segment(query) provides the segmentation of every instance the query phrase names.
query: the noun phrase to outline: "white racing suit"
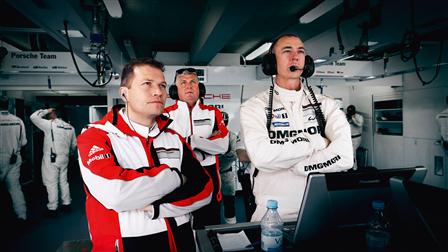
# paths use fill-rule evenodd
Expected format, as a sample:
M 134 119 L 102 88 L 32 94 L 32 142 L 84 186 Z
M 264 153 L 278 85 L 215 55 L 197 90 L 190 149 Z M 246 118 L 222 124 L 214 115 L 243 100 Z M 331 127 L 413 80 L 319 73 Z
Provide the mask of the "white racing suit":
M 236 151 L 236 147 L 237 135 L 229 130 L 229 146 L 227 152 L 218 156 L 219 158 L 219 162 L 220 174 L 222 185 L 222 194 L 225 196 L 235 196 L 236 178 L 236 173 L 234 172 L 232 164 L 237 158 Z
M 202 166 L 210 173 L 213 183 L 214 188 L 212 201 L 208 206 L 204 207 L 193 213 L 194 218 L 193 223 L 194 229 L 202 228 L 205 225 L 209 225 L 220 224 L 220 203 L 222 198 L 218 159 L 217 155 L 223 154 L 228 150 L 229 132 L 224 122 L 221 112 L 215 107 L 203 104 L 199 99 L 190 113 L 187 102 L 177 100 L 175 104 L 165 108 L 165 112 L 173 122 L 169 127 L 177 132 L 186 139 L 195 153 Z
M 48 201 L 47 208 L 50 210 L 57 210 L 59 203 L 59 194 L 61 197 L 62 205 L 71 205 L 71 200 L 69 186 L 67 179 L 67 168 L 69 161 L 70 152 L 76 150 L 76 137 L 74 129 L 71 125 L 58 118 L 53 120 L 44 119 L 43 117 L 50 112 L 46 109 L 42 109 L 34 112 L 30 117 L 31 121 L 41 130 L 44 132 L 44 141 L 42 163 L 42 179 L 48 194 Z M 55 160 L 53 163 L 50 156 L 52 153 L 56 154 Z
M 24 124 L 22 120 L 16 116 L 11 114 L 7 111 L 0 111 L 0 141 L 2 146 L 0 149 L 0 182 L 5 182 L 8 191 L 11 196 L 13 207 L 18 219 L 23 219 L 24 221 L 27 217 L 26 204 L 20 183 L 20 170 L 22 162 L 20 151 L 21 147 L 27 144 L 27 142 Z M 15 154 L 16 156 L 15 162 L 10 158 Z
M 343 171 L 351 168 L 353 164 L 353 152 L 349 125 L 344 114 L 339 108 L 338 104 L 331 98 L 321 95 L 316 95 L 326 121 L 325 129 L 326 139 L 321 136 L 314 109 L 310 104 L 312 100 L 308 90 L 302 89 L 298 91 L 287 90 L 275 85 L 273 95 L 272 120 L 269 134 L 266 126 L 269 95 L 269 89 L 253 97 L 241 105 L 240 114 L 242 128 L 246 150 L 254 167 L 258 168 L 258 173 L 254 179 L 253 192 L 256 199 L 257 208 L 252 217 L 252 221 L 259 221 L 265 212 L 267 200 L 274 199 L 278 201 L 278 211 L 283 219 L 297 218 L 305 188 L 308 172 L 334 172 Z
M 358 167 L 357 168 L 356 151 L 359 146 L 360 146 L 362 138 L 362 133 L 364 120 L 362 115 L 356 113 L 348 120 L 350 125 L 352 142 L 353 148 L 354 164 L 353 168 L 356 170 Z

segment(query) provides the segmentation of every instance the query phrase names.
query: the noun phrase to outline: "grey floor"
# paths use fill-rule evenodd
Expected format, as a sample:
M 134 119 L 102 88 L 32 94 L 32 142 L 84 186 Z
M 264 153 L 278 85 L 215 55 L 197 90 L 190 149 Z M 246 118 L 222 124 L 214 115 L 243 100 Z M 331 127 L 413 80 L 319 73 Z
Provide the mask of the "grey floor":
M 11 208 L 11 202 L 4 186 L 0 187 L 0 223 L 2 223 L 3 231 L 7 233 L 0 238 L 2 240 L 1 251 L 10 252 L 33 252 L 37 251 L 52 252 L 56 251 L 64 241 L 79 240 L 88 240 L 89 236 L 87 224 L 85 216 L 85 196 L 80 175 L 72 171 L 69 178 L 72 201 L 72 211 L 69 213 L 58 213 L 57 218 L 49 218 L 45 216 L 46 205 L 46 194 L 45 189 L 41 183 L 29 184 L 24 186 L 23 188 L 27 203 L 29 223 L 24 227 L 19 227 L 15 221 L 14 214 Z M 242 197 L 238 194 L 235 201 L 236 208 L 237 222 L 245 222 L 244 203 Z

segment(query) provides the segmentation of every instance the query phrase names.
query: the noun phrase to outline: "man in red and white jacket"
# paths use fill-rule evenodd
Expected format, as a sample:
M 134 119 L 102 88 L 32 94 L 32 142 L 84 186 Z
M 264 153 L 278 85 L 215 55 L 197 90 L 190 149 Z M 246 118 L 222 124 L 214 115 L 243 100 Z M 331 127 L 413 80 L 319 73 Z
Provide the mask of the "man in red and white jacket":
M 193 213 L 193 228 L 198 229 L 202 228 L 206 225 L 211 225 L 220 224 L 220 202 L 222 198 L 220 180 L 219 169 L 217 159 L 217 154 L 223 154 L 228 150 L 229 132 L 225 125 L 221 112 L 213 106 L 204 105 L 201 99 L 205 94 L 205 87 L 203 83 L 199 83 L 197 72 L 195 68 L 183 68 L 176 71 L 175 80 L 175 85 L 171 86 L 169 92 L 171 98 L 176 100 L 176 103 L 166 108 L 165 111 L 174 122 L 169 127 L 173 129 L 187 139 L 201 164 L 210 173 L 214 187 L 212 202 L 208 206 L 204 207 Z
M 126 104 L 126 109 L 113 109 L 101 120 L 90 125 L 78 138 L 79 162 L 86 193 L 86 210 L 89 229 L 94 251 L 195 251 L 195 244 L 190 222 L 190 212 L 210 203 L 213 187 L 210 177 L 195 157 L 191 147 L 175 132 L 167 127 L 172 121 L 161 115 L 167 95 L 162 63 L 149 59 L 138 59 L 132 61 L 123 68 L 120 93 Z

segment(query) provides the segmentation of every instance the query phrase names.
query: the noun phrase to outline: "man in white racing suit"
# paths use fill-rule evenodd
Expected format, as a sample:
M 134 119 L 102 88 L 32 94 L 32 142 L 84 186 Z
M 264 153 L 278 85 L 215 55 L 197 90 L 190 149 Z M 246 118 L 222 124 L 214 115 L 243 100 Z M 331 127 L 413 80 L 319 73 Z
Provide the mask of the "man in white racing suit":
M 0 99 L 0 141 L 2 146 L 0 150 L 0 183 L 5 183 L 8 191 L 10 195 L 15 213 L 19 221 L 25 221 L 27 218 L 27 214 L 26 203 L 20 182 L 20 171 L 22 160 L 20 153 L 20 150 L 22 146 L 26 145 L 27 141 L 24 124 L 22 120 L 18 117 L 9 113 L 8 110 L 9 103 L 7 97 L 3 96 Z
M 305 187 L 308 172 L 336 172 L 350 169 L 353 164 L 353 155 L 350 128 L 345 116 L 334 99 L 321 95 L 316 96 L 327 125 L 323 129 L 319 126 L 316 114 L 316 104 L 310 94 L 310 90 L 301 84 L 301 76 L 305 63 L 305 55 L 304 44 L 296 34 L 287 34 L 279 37 L 272 45 L 270 52 L 274 55 L 276 72 L 274 89 L 263 92 L 251 98 L 241 105 L 240 113 L 241 123 L 246 149 L 252 163 L 258 170 L 253 187 L 257 207 L 250 221 L 259 221 L 265 212 L 267 200 L 274 199 L 278 201 L 278 210 L 282 218 L 288 219 L 297 217 Z M 272 110 L 271 123 L 267 125 L 267 118 Z M 269 105 L 269 95 L 273 96 L 272 108 Z M 320 133 L 326 133 L 324 138 Z
M 203 103 L 202 98 L 205 94 L 205 85 L 199 81 L 196 69 L 192 68 L 183 68 L 176 70 L 175 81 L 175 85 L 170 86 L 170 97 L 176 101 L 175 104 L 165 108 L 165 112 L 173 122 L 169 127 L 177 132 L 186 139 L 191 146 L 202 166 L 208 171 L 212 178 L 214 190 L 212 200 L 210 204 L 198 210 L 193 213 L 193 229 L 200 229 L 207 225 L 213 225 L 220 224 L 220 205 L 222 198 L 219 168 L 217 161 L 217 155 L 226 153 L 229 145 L 229 131 L 225 125 L 221 111 L 214 107 Z
M 68 167 L 70 154 L 76 150 L 76 136 L 74 128 L 68 123 L 57 117 L 56 109 L 51 108 L 47 109 L 40 109 L 34 112 L 30 117 L 34 125 L 44 132 L 44 141 L 42 163 L 41 169 L 42 171 L 42 179 L 48 193 L 47 213 L 48 217 L 56 217 L 59 205 L 59 194 L 62 205 L 61 209 L 66 212 L 70 210 L 71 199 L 69 185 L 67 177 Z

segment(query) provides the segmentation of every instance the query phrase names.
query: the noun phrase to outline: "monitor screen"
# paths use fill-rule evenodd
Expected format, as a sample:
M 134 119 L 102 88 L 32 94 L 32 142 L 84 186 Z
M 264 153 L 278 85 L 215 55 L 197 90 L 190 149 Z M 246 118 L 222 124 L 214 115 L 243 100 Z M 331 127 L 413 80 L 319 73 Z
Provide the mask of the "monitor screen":
M 426 174 L 426 167 L 413 167 L 411 168 L 387 169 L 368 171 L 341 172 L 335 173 L 312 173 L 308 175 L 307 184 L 300 209 L 292 242 L 297 249 L 309 249 L 318 250 L 318 246 L 323 246 L 322 250 L 339 248 L 356 250 L 365 248 L 364 233 L 366 229 L 368 220 L 372 212 L 370 203 L 374 200 L 383 200 L 391 215 L 395 214 L 390 186 L 390 178 L 395 177 L 418 182 L 422 182 Z

